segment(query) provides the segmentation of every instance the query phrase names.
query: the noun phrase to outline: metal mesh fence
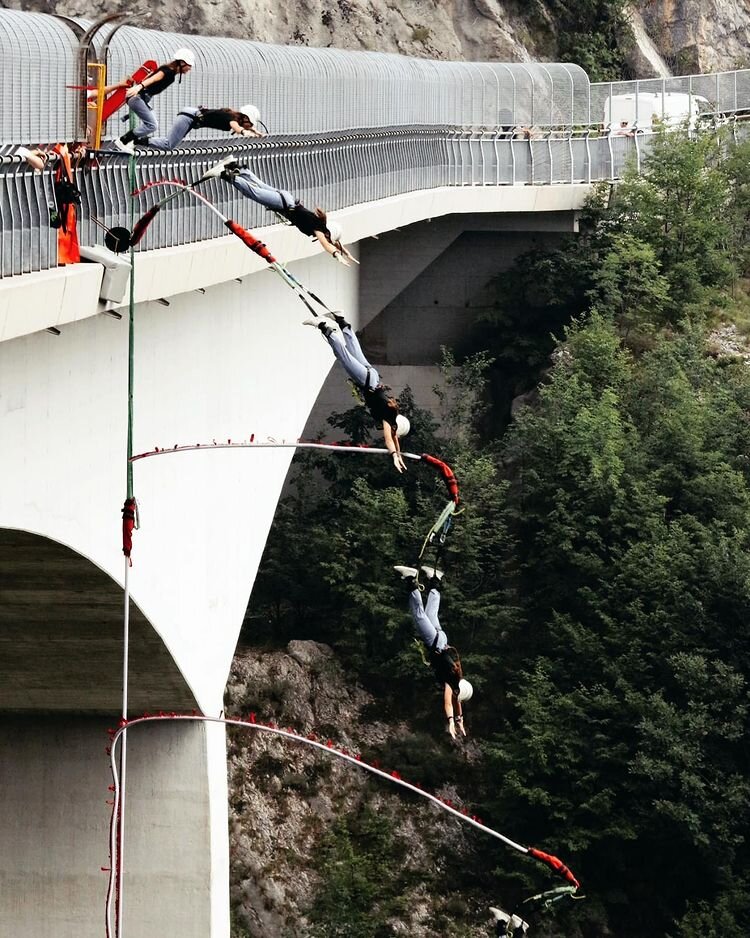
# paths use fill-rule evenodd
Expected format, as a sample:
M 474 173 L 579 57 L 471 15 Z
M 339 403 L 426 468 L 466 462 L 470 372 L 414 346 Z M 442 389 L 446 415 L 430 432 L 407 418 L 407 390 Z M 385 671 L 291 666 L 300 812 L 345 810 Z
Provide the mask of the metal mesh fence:
M 356 132 L 270 138 L 230 148 L 216 144 L 170 152 L 140 151 L 136 164 L 136 187 L 164 179 L 195 179 L 222 156 L 231 153 L 270 184 L 289 189 L 309 208 L 319 206 L 331 211 L 417 190 L 451 186 L 550 185 L 611 179 L 621 174 L 629 159 L 636 162 L 645 137 L 593 137 L 588 133 L 549 132 L 522 139 L 506 132 L 418 125 Z M 35 174 L 17 157 L 0 158 L 0 277 L 53 267 L 57 263 L 55 230 L 49 228 L 49 207 L 55 205 L 50 169 Z M 103 243 L 105 228 L 130 225 L 131 201 L 127 157 L 103 151 L 76 170 L 76 181 L 82 193 L 78 229 L 81 245 Z M 215 215 L 189 196 L 179 196 L 159 213 L 137 250 L 172 246 L 223 236 L 227 232 Z M 222 213 L 251 228 L 275 223 L 278 219 L 222 180 L 211 179 L 200 188 Z M 143 214 L 167 190 L 154 188 L 140 195 L 132 205 L 135 216 Z
M 444 186 L 530 185 L 584 183 L 618 178 L 630 160 L 638 167 L 648 147 L 649 134 L 607 136 L 601 131 L 625 113 L 638 129 L 680 114 L 695 119 L 706 112 L 725 122 L 750 110 L 750 70 L 709 75 L 592 85 L 577 65 L 544 63 L 456 63 L 407 58 L 388 54 L 266 45 L 247 41 L 168 34 L 125 26 L 105 29 L 110 83 L 132 72 L 146 57 L 167 63 L 181 45 L 196 52 L 196 68 L 152 101 L 162 133 L 184 106 L 231 107 L 256 103 L 274 136 L 242 146 L 212 140 L 213 130 L 193 131 L 184 148 L 170 152 L 138 151 L 138 185 L 166 177 L 194 179 L 222 154 L 236 153 L 271 183 L 292 190 L 304 203 L 332 210 L 420 189 Z M 78 83 L 77 35 L 87 23 L 0 9 L 0 49 L 5 73 L 0 95 L 0 277 L 56 266 L 56 234 L 49 226 L 49 206 L 55 204 L 50 169 L 36 175 L 12 153 L 16 144 L 51 143 L 75 138 L 77 97 L 67 86 Z M 127 224 L 131 208 L 127 161 L 120 153 L 100 151 L 76 173 L 83 196 L 79 231 L 82 245 L 103 241 L 102 227 Z M 165 247 L 224 235 L 222 224 L 190 197 L 178 198 L 159 214 L 142 247 Z M 210 181 L 204 191 L 224 213 L 251 227 L 273 222 L 273 217 L 225 183 Z M 140 198 L 135 212 L 144 212 L 158 195 L 154 191 Z M 110 119 L 107 136 L 119 135 L 124 128 L 117 116 Z
M 648 127 L 658 122 L 677 123 L 684 119 L 694 123 L 702 115 L 724 117 L 733 113 L 750 110 L 750 69 L 704 75 L 680 76 L 671 78 L 591 84 L 591 123 L 608 126 L 622 114 L 639 127 Z
M 107 26 L 97 36 L 99 54 L 106 44 L 109 84 L 130 75 L 147 57 L 163 64 L 171 61 L 177 48 L 187 46 L 195 52 L 196 64 L 190 73 L 151 101 L 154 114 L 164 132 L 177 112 L 185 106 L 234 107 L 251 102 L 259 107 L 264 121 L 275 134 L 305 134 L 396 125 L 435 124 L 494 127 L 499 124 L 580 124 L 588 119 L 589 82 L 584 70 L 573 64 L 538 64 L 454 63 L 408 58 L 392 54 L 267 45 L 243 40 L 171 34 L 125 26 L 114 28 Z M 0 144 L 50 143 L 75 139 L 78 93 L 68 86 L 81 82 L 77 64 L 78 39 L 70 20 L 0 9 L 0 50 L 4 67 L 0 121 Z M 119 135 L 122 129 L 117 115 L 110 119 L 104 138 Z

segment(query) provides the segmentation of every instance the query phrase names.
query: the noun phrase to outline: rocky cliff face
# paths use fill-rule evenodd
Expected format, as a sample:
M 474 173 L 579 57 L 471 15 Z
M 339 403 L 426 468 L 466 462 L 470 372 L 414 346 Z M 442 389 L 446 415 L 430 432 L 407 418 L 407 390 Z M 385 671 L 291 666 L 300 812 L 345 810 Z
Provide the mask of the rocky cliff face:
M 470 891 L 460 890 L 456 874 L 471 854 L 487 848 L 487 838 L 381 780 L 316 750 L 253 731 L 231 730 L 229 755 L 232 898 L 235 938 L 294 938 L 316 934 L 310 913 L 336 862 L 329 839 L 339 819 L 366 812 L 393 833 L 391 846 L 377 858 L 377 901 L 395 887 L 400 899 L 388 914 L 389 934 L 423 938 L 440 938 L 447 935 L 487 936 L 487 896 L 471 899 Z M 259 714 L 257 719 L 332 738 L 338 745 L 391 769 L 409 748 L 432 766 L 448 753 L 470 762 L 479 758 L 473 744 L 453 749 L 447 736 L 441 751 L 428 738 L 414 736 L 405 723 L 389 724 L 380 721 L 378 704 L 360 688 L 349 686 L 331 649 L 315 642 L 292 641 L 285 652 L 242 652 L 236 657 L 226 696 L 226 712 L 231 715 Z M 424 785 L 435 793 L 460 803 L 455 791 Z M 418 781 L 425 767 L 413 766 L 411 775 L 399 764 L 406 778 Z M 347 865 L 361 871 L 364 860 L 347 856 Z
M 413 56 L 446 59 L 517 61 L 544 56 L 529 33 L 515 0 L 367 0 L 299 0 L 283 5 L 274 0 L 188 0 L 184 2 L 166 1 L 156 7 L 148 7 L 152 15 L 139 25 L 170 31 L 241 38 L 273 43 L 391 52 Z M 9 0 L 4 6 L 25 10 L 96 17 L 125 7 L 115 0 Z M 137 8 L 132 22 L 138 22 Z
M 745 0 L 638 0 L 637 5 L 646 24 L 649 34 L 669 64 L 674 74 L 684 74 L 750 67 L 750 7 Z
M 548 60 L 556 58 L 555 29 L 544 2 L 528 4 L 518 0 L 305 0 L 283 5 L 274 0 L 164 0 L 142 23 L 159 29 L 208 35 L 229 36 L 273 43 L 383 51 L 448 60 L 488 60 L 505 61 Z M 666 60 L 673 73 L 724 70 L 750 65 L 750 8 L 745 0 L 635 0 L 627 5 L 639 23 L 642 16 L 648 36 Z M 8 0 L 3 5 L 14 8 L 95 17 L 124 8 L 117 0 Z M 632 72 L 641 78 L 660 73 L 644 42 L 635 45 L 631 57 Z M 138 23 L 138 7 L 134 9 L 134 21 Z M 541 36 L 538 24 L 547 24 Z

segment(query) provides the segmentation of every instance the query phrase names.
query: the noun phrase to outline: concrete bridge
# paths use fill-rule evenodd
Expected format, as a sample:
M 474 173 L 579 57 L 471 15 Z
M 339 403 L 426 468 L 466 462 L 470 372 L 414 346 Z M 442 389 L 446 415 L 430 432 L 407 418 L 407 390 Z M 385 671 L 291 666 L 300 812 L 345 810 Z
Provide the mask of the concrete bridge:
M 120 509 L 125 494 L 130 294 L 107 269 L 116 258 L 59 268 L 45 213 L 52 184 L 13 157 L 11 145 L 71 138 L 80 116 L 66 98 L 50 107 L 63 84 L 76 84 L 77 28 L 50 18 L 0 10 L 0 47 L 20 64 L 36 99 L 0 117 L 5 155 L 0 166 L 0 628 L 0 922 L 16 938 L 93 938 L 104 933 L 109 779 L 105 731 L 121 714 L 124 559 L 121 552 Z M 447 341 L 461 330 L 466 295 L 479 290 L 534 239 L 576 230 L 576 216 L 595 178 L 616 178 L 629 155 L 637 159 L 646 138 L 594 136 L 590 128 L 592 92 L 585 74 L 574 66 L 507 66 L 437 63 L 157 34 L 124 27 L 108 47 L 114 76 L 129 71 L 147 47 L 162 61 L 177 44 L 197 47 L 203 68 L 194 99 L 181 87 L 159 104 L 162 125 L 179 106 L 257 100 L 279 137 L 234 150 L 268 177 L 333 210 L 362 266 L 345 270 L 294 230 L 278 224 L 218 181 L 205 192 L 225 213 L 252 227 L 297 277 L 371 333 L 384 364 L 398 359 L 424 324 Z M 177 200 L 134 255 L 134 452 L 175 444 L 249 438 L 298 440 L 333 362 L 329 350 L 312 330 L 299 328 L 305 311 L 294 295 L 200 207 Z M 134 539 L 128 712 L 195 709 L 216 716 L 250 592 L 291 457 L 291 449 L 181 454 L 137 463 L 134 472 L 142 526 Z M 161 725 L 145 728 L 129 742 L 122 935 L 228 938 L 229 924 L 225 740 L 219 727 Z M 121 156 L 103 154 L 77 171 L 83 195 L 82 243 L 101 241 L 100 225 L 123 223 L 131 210 L 129 166 Z M 228 150 L 226 142 L 200 138 L 195 146 L 168 154 L 142 153 L 135 168 L 137 182 L 164 177 L 193 178 Z M 31 35 L 59 50 L 52 77 L 39 73 Z M 512 127 L 532 124 L 536 135 L 514 137 Z M 414 316 L 439 296 L 438 309 Z M 304 88 L 305 101 L 283 109 Z

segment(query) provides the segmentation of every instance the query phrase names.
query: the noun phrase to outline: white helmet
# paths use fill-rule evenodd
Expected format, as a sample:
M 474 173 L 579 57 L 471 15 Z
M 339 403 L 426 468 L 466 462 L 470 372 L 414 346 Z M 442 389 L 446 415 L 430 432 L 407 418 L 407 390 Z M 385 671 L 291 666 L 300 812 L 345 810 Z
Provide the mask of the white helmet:
M 254 105 L 250 104 L 246 104 L 239 107 L 238 111 L 250 120 L 251 124 L 256 125 L 260 120 L 260 110 Z
M 173 61 L 182 61 L 193 68 L 195 65 L 195 53 L 190 49 L 186 47 L 180 47 L 173 54 Z
M 402 437 L 406 435 L 410 432 L 410 421 L 404 416 L 399 413 L 396 417 L 396 431 L 398 436 Z
M 327 227 L 330 234 L 332 242 L 341 242 L 343 235 L 343 231 L 341 225 L 338 223 L 329 219 L 327 222 Z
M 470 700 L 473 694 L 473 687 L 470 682 L 462 678 L 459 682 L 459 688 L 458 699 L 461 703 Z

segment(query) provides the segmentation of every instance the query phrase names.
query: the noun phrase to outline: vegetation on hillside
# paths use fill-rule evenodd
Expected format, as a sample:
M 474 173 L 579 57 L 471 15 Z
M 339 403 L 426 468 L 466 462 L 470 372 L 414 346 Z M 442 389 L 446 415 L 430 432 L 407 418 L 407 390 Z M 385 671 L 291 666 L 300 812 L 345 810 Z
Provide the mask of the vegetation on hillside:
M 552 58 L 558 61 L 576 63 L 586 70 L 591 81 L 619 81 L 628 74 L 626 60 L 633 43 L 632 31 L 626 18 L 624 0 L 535 0 L 529 4 L 522 4 L 522 10 L 535 34 L 548 42 Z
M 642 176 L 629 175 L 614 193 L 598 190 L 582 218 L 582 231 L 551 252 L 526 254 L 503 279 L 496 313 L 476 330 L 484 349 L 458 366 L 447 356 L 448 391 L 441 428 L 406 395 L 415 435 L 408 448 L 443 455 L 460 478 L 466 511 L 457 521 L 446 558 L 445 627 L 477 689 L 468 720 L 484 754 L 470 772 L 445 763 L 446 779 L 512 836 L 560 854 L 582 878 L 588 900 L 557 911 L 542 929 L 546 935 L 696 938 L 744 938 L 750 931 L 750 866 L 745 842 L 750 820 L 749 722 L 750 636 L 750 371 L 744 361 L 715 354 L 707 334 L 720 319 L 744 315 L 750 211 L 750 147 L 731 148 L 716 138 L 664 134 L 656 139 Z M 445 496 L 439 482 L 418 468 L 397 479 L 387 465 L 301 456 L 296 489 L 280 506 L 251 602 L 246 634 L 253 641 L 320 640 L 333 644 L 351 676 L 378 694 L 384 715 L 412 721 L 416 733 L 442 734 L 436 690 L 412 643 L 404 593 L 390 566 L 411 561 Z M 319 934 L 387 935 L 397 893 L 398 840 L 379 830 L 376 853 L 388 888 L 368 919 L 375 856 L 359 840 L 367 819 L 341 823 L 326 841 L 321 872 L 327 890 L 347 896 L 330 931 L 330 895 L 310 910 Z M 451 876 L 444 890 L 509 904 L 549 883 L 542 872 L 490 845 L 477 854 L 476 868 Z M 347 435 L 362 440 L 370 428 L 361 408 L 330 418 Z M 532 402 L 509 420 L 507 390 L 536 386 Z M 420 746 L 409 754 L 412 775 L 430 775 Z

